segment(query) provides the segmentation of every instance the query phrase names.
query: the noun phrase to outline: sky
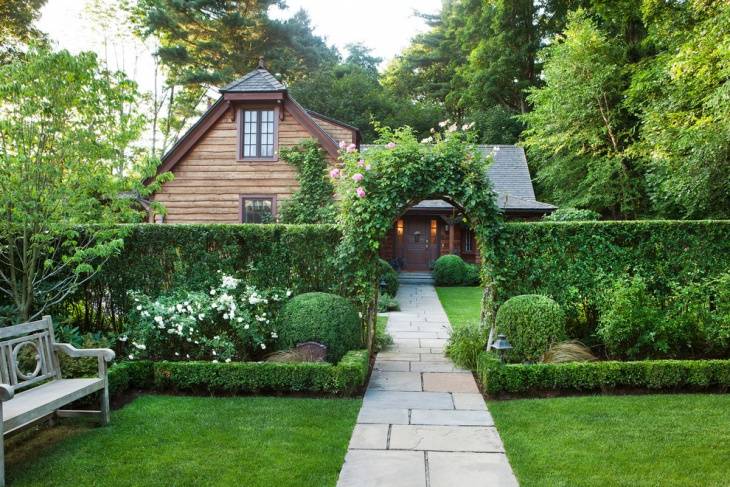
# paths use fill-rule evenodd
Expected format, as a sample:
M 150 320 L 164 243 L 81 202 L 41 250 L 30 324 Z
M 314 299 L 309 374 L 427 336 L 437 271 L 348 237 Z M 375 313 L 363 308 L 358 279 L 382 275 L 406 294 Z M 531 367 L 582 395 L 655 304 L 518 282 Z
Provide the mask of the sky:
M 382 68 L 408 44 L 411 38 L 418 33 L 427 30 L 423 20 L 415 16 L 413 12 L 434 13 L 440 10 L 441 0 L 334 0 L 287 0 L 288 10 L 273 9 L 271 15 L 276 18 L 286 18 L 302 7 L 308 12 L 315 28 L 315 33 L 326 38 L 327 43 L 343 50 L 347 44 L 360 42 L 372 48 L 375 55 L 384 59 Z M 43 10 L 38 25 L 61 48 L 65 48 L 75 53 L 84 50 L 94 50 L 114 69 L 122 69 L 145 90 L 151 91 L 155 85 L 151 48 L 143 45 L 137 40 L 126 35 L 122 29 L 111 38 L 105 35 L 85 10 L 88 0 L 49 0 Z

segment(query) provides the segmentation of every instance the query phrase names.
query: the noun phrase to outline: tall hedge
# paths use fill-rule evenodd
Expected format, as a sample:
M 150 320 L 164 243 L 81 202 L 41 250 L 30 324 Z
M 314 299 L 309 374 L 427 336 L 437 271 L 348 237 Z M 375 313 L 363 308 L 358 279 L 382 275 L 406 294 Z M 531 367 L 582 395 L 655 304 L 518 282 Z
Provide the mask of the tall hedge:
M 563 306 L 570 317 L 593 312 L 600 294 L 613 280 L 621 276 L 638 274 L 650 279 L 649 286 L 656 292 L 669 292 L 671 284 L 682 284 L 721 274 L 730 268 L 730 220 L 706 221 L 640 221 L 508 223 L 504 225 L 490 255 L 485 256 L 488 272 L 495 282 L 497 306 L 516 294 L 542 294 L 550 296 Z M 595 317 L 588 316 L 588 321 L 595 321 Z
M 101 271 L 76 295 L 76 301 L 82 303 L 87 312 L 92 314 L 103 308 L 105 317 L 123 315 L 131 304 L 127 292 L 135 289 L 153 297 L 174 289 L 206 291 L 220 279 L 218 271 L 244 278 L 246 282 L 261 288 L 282 287 L 291 289 L 295 294 L 314 291 L 331 291 L 338 286 L 340 273 L 336 270 L 333 255 L 333 242 L 339 241 L 340 233 L 334 225 L 230 225 L 216 224 L 162 225 L 142 224 L 133 226 L 125 241 L 122 254 L 106 262 Z M 98 324 L 100 317 L 90 316 L 85 321 Z

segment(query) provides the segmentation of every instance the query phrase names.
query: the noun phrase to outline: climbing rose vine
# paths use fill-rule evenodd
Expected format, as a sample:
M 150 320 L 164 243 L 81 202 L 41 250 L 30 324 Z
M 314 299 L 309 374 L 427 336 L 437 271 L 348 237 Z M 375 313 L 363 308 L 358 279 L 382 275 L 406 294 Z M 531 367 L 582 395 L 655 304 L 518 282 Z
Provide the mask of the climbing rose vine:
M 486 172 L 490 162 L 474 145 L 468 132 L 449 129 L 441 133 L 435 132 L 426 140 L 419 142 L 410 128 L 395 129 L 380 128 L 376 147 L 360 152 L 351 144 L 341 143 L 340 166 L 330 172 L 342 206 L 338 220 L 343 236 L 337 251 L 337 258 L 343 277 L 342 294 L 357 297 L 367 325 L 368 343 L 371 343 L 376 310 L 377 286 L 377 257 L 380 244 L 394 223 L 407 208 L 425 199 L 445 199 L 462 210 L 469 225 L 475 230 L 481 254 L 487 255 L 502 219 Z

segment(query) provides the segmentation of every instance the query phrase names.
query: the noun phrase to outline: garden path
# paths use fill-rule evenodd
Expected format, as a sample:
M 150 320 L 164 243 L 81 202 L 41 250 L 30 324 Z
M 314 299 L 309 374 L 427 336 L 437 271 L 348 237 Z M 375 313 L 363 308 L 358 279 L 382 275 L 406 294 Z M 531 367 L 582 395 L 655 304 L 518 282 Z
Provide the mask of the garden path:
M 338 482 L 337 487 L 487 487 L 518 486 L 517 482 L 504 452 L 503 445 L 472 374 L 468 371 L 456 368 L 443 352 L 451 330 L 450 324 L 433 287 L 429 285 L 401 285 L 397 296 L 402 311 L 389 313 L 388 330 L 395 342 L 391 348 L 378 354 Z

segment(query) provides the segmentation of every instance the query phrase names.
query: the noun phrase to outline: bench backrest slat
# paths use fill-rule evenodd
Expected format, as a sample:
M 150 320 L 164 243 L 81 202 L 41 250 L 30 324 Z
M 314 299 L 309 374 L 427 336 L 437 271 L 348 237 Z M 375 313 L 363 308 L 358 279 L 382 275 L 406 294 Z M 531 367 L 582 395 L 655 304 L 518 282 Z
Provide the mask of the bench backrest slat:
M 60 377 L 60 371 L 57 359 L 54 352 L 54 342 L 53 325 L 50 316 L 44 316 L 41 320 L 8 327 L 0 328 L 0 378 L 4 384 L 10 385 L 16 390 L 27 388 L 34 384 L 47 380 Z M 30 367 L 24 367 L 18 363 L 20 359 L 25 359 Z

